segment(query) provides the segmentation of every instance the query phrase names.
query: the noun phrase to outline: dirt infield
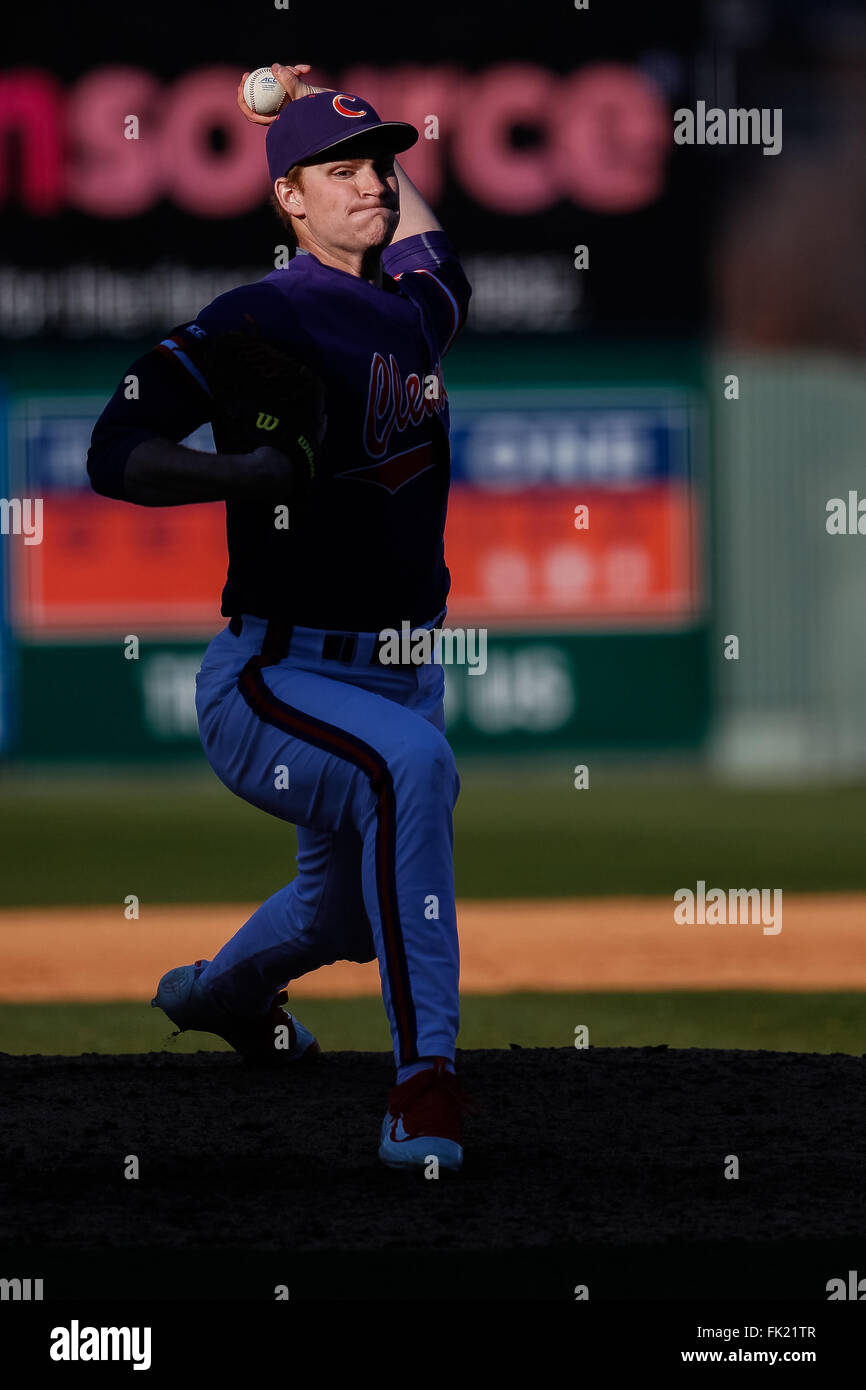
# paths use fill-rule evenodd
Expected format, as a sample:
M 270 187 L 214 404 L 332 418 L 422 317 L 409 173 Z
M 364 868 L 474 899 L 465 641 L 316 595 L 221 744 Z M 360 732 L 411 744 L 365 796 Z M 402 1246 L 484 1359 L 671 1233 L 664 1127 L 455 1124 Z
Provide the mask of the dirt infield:
M 862 946 L 866 912 L 866 895 L 785 895 L 782 932 L 767 936 L 760 925 L 676 925 L 670 898 L 586 899 L 521 902 L 467 902 L 460 904 L 461 986 L 468 993 L 498 993 L 516 990 L 726 988 L 795 990 L 866 989 L 866 954 Z M 171 966 L 214 954 L 254 910 L 254 905 L 145 906 L 138 921 L 127 921 L 121 907 L 4 910 L 0 914 L 0 948 L 4 963 L 0 1000 L 10 1002 L 45 1000 L 149 1000 L 158 977 Z M 319 970 L 292 985 L 292 998 L 378 995 L 378 966 L 343 963 Z
M 253 1070 L 230 1055 L 45 1058 L 0 1056 L 0 1084 L 6 1101 L 0 1170 L 0 1252 L 4 1270 L 46 1278 L 46 1297 L 273 1299 L 274 1284 L 286 1283 L 295 1298 L 567 1298 L 583 1283 L 593 1298 L 825 1298 L 828 1279 L 861 1268 L 866 1224 L 866 1059 L 841 1055 L 621 1048 L 459 1052 L 458 1069 L 479 1108 L 468 1124 L 465 1172 L 447 1181 L 393 1173 L 378 1164 L 375 1147 L 393 1066 L 387 1054 L 332 1053 L 313 1065 L 278 1072 Z M 140 1164 L 136 1181 L 123 1178 L 131 1154 Z M 739 1161 L 739 1179 L 724 1178 L 732 1155 Z

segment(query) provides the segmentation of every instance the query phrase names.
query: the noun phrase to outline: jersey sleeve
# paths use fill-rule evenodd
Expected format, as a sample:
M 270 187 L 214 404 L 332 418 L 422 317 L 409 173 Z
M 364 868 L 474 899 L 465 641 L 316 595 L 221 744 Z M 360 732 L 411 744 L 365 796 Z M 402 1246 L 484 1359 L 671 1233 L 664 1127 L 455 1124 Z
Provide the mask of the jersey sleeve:
M 417 302 L 425 315 L 441 355 L 445 355 L 465 322 L 472 290 L 455 250 L 445 232 L 437 230 L 406 238 L 387 248 L 382 259 L 383 268 L 400 286 L 401 291 Z
M 87 472 L 94 490 L 104 496 L 125 500 L 124 471 L 130 452 L 145 439 L 159 436 L 179 443 L 211 418 L 211 398 L 207 383 L 196 361 L 196 344 L 208 333 L 241 328 L 255 329 L 260 304 L 264 305 L 259 286 L 246 286 L 217 298 L 192 321 L 173 328 L 164 339 L 132 363 L 95 424 L 87 457 Z

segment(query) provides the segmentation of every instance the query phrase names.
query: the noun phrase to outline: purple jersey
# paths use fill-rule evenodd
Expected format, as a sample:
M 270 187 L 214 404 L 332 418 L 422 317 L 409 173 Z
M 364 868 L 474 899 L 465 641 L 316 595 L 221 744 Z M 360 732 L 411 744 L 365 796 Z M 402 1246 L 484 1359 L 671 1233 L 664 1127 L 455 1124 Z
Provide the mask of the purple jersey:
M 317 457 L 317 479 L 310 497 L 291 506 L 288 529 L 276 529 L 272 503 L 232 502 L 226 503 L 229 564 L 221 611 L 227 617 L 245 613 L 313 628 L 339 628 L 373 632 L 408 621 L 416 626 L 435 618 L 444 608 L 449 586 L 443 539 L 450 472 L 448 399 L 441 377 L 441 361 L 465 320 L 471 290 L 447 235 L 437 230 L 397 242 L 384 252 L 382 288 L 299 251 L 287 267 L 216 298 L 192 323 L 180 326 L 128 370 L 139 377 L 139 400 L 127 400 L 121 384 L 95 426 L 87 466 L 94 487 L 106 495 L 124 499 L 123 472 L 130 451 L 142 439 L 157 435 L 179 442 L 210 418 L 210 397 L 195 354 L 201 335 L 245 328 L 286 347 L 318 374 L 326 388 L 327 431 Z

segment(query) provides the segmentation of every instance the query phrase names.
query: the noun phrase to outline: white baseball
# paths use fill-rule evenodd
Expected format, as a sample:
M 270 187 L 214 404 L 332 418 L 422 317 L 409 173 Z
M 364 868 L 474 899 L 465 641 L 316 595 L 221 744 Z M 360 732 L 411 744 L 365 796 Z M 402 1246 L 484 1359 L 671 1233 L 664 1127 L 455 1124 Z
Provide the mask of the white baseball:
M 250 73 L 244 84 L 243 96 L 247 105 L 255 114 L 274 115 L 282 105 L 287 95 L 284 89 L 273 75 L 269 67 L 262 67 Z

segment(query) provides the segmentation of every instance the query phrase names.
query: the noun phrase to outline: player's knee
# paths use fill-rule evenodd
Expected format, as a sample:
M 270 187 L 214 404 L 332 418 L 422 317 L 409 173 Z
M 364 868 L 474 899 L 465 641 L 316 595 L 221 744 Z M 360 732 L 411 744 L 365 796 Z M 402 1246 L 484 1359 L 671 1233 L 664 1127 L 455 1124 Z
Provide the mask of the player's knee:
M 407 741 L 399 750 L 392 760 L 392 776 L 403 787 L 415 787 L 421 792 L 437 789 L 456 799 L 459 782 L 454 755 L 445 737 L 431 725 L 425 724 L 411 741 Z

